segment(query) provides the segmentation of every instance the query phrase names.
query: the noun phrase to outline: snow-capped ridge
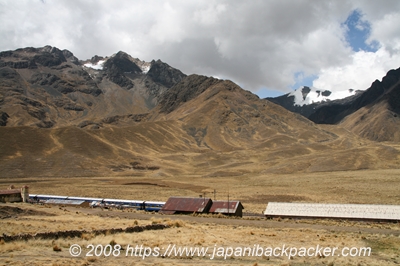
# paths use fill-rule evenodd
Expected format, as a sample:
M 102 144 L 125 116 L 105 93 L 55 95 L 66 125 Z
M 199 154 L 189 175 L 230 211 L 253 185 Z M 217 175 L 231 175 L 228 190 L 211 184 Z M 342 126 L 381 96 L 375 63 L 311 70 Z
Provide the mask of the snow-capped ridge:
M 123 58 L 124 57 L 128 59 L 128 60 L 132 62 L 140 68 L 143 74 L 145 74 L 149 71 L 151 67 L 151 63 L 149 62 L 144 61 L 137 58 L 134 58 L 128 54 L 122 51 L 117 52 L 119 53 L 115 53 L 108 57 L 108 56 L 104 58 L 105 57 L 97 56 L 97 55 L 86 61 L 87 63 L 83 64 L 85 67 L 90 68 L 96 70 L 104 70 L 104 68 L 105 62 L 118 56 L 119 57 Z
M 330 101 L 345 98 L 356 94 L 356 91 L 352 89 L 337 91 L 322 90 L 312 87 L 308 87 L 304 86 L 303 88 L 300 88 L 286 95 L 288 97 L 294 96 L 294 105 L 300 106 L 307 105 L 319 102 Z

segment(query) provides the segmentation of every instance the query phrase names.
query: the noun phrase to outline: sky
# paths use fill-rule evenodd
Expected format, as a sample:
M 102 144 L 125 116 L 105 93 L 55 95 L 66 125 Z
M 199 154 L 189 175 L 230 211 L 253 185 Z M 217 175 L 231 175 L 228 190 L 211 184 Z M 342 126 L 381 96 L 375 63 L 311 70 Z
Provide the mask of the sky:
M 282 95 L 306 85 L 325 90 L 338 91 L 352 89 L 366 90 L 376 79 L 380 79 L 391 69 L 400 68 L 400 0 L 365 1 L 357 0 L 326 1 L 310 0 L 254 0 L 250 1 L 226 0 L 189 1 L 185 0 L 73 0 L 0 0 L 0 51 L 11 50 L 26 47 L 41 47 L 49 45 L 68 50 L 81 60 L 89 59 L 95 55 L 109 56 L 121 50 L 134 57 L 147 61 L 160 59 L 187 74 L 199 74 L 232 80 L 243 88 L 263 97 Z

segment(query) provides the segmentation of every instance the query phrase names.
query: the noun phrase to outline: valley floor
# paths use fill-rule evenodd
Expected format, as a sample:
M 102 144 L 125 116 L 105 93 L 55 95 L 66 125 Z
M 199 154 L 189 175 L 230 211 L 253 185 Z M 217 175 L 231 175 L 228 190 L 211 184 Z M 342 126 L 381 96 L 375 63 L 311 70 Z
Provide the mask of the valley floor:
M 158 177 L 151 175 L 146 176 L 82 177 L 61 178 L 63 177 L 5 178 L 0 179 L 0 187 L 5 188 L 12 184 L 17 187 L 27 184 L 30 188 L 30 194 L 42 194 L 104 198 L 114 198 L 136 200 L 165 201 L 172 196 L 196 197 L 203 196 L 218 200 L 228 200 L 228 193 L 231 200 L 240 200 L 243 204 L 246 212 L 257 213 L 261 214 L 265 209 L 268 202 L 290 202 L 375 204 L 398 204 L 400 200 L 400 169 L 387 169 L 383 170 L 368 170 L 281 174 L 243 174 L 239 176 L 232 176 L 228 174 L 215 177 L 205 177 L 201 174 L 183 175 L 177 175 L 173 177 Z
M 10 211 L 0 219 L 0 234 L 15 235 L 22 233 L 55 232 L 66 230 L 89 230 L 119 228 L 125 228 L 130 226 L 162 223 L 172 226 L 163 230 L 134 233 L 109 234 L 96 236 L 90 233 L 78 238 L 61 238 L 53 240 L 35 240 L 0 243 L 0 264 L 7 265 L 178 265 L 378 265 L 397 265 L 400 261 L 399 251 L 400 245 L 400 227 L 398 223 L 381 223 L 322 220 L 292 220 L 288 219 L 266 220 L 262 218 L 223 218 L 215 216 L 170 216 L 134 211 L 108 210 L 36 205 L 17 203 L 13 204 L 0 204 L 0 210 L 11 208 L 19 211 Z M 214 188 L 216 200 L 224 200 L 229 195 L 230 199 L 242 200 L 246 212 L 262 213 L 269 201 L 343 203 L 391 204 L 400 203 L 400 169 L 312 173 L 255 175 L 227 177 L 176 176 L 172 181 L 168 178 L 118 177 L 70 178 L 35 178 L 1 179 L 0 186 L 5 187 L 11 184 L 18 186 L 25 184 L 30 185 L 30 194 L 48 194 L 74 196 L 99 197 L 165 201 L 170 196 L 184 196 L 197 197 L 201 195 L 214 198 Z M 212 258 L 214 248 L 227 248 L 283 247 L 336 247 L 340 250 L 346 247 L 360 249 L 364 247 L 371 247 L 371 256 L 295 256 L 290 259 L 286 256 L 232 256 Z M 139 256 L 125 256 L 129 246 L 141 245 L 145 247 L 165 249 L 173 245 L 177 247 L 210 248 L 205 256 L 150 256 L 144 259 Z M 121 245 L 123 249 L 119 256 L 100 256 L 84 257 L 90 251 L 89 244 L 106 246 L 112 242 Z M 73 243 L 82 246 L 82 255 L 75 257 L 70 256 L 69 249 Z M 61 251 L 54 251 L 55 246 Z

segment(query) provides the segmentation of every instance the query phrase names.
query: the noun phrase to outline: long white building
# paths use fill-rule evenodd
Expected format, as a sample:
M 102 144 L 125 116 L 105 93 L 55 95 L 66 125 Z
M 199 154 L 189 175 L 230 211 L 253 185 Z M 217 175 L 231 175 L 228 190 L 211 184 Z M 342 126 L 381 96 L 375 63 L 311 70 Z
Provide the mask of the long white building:
M 348 219 L 386 220 L 400 221 L 400 205 L 385 205 L 363 204 L 331 204 L 309 203 L 296 203 L 274 202 L 269 202 L 264 213 L 265 217 L 272 217 L 311 218 L 325 218 Z

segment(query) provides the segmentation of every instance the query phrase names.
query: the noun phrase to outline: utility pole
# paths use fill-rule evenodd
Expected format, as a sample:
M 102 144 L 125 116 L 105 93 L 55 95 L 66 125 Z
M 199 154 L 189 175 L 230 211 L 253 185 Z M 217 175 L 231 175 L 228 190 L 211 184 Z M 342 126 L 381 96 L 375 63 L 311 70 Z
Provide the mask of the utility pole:
M 229 185 L 228 188 L 228 217 L 230 213 L 230 209 L 229 206 L 230 208 L 229 197 Z

